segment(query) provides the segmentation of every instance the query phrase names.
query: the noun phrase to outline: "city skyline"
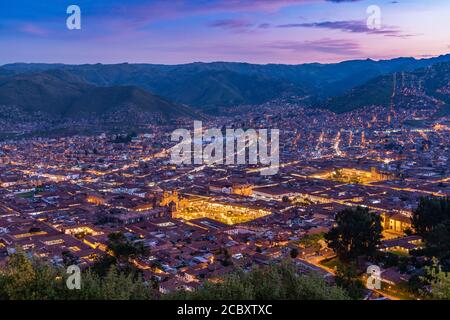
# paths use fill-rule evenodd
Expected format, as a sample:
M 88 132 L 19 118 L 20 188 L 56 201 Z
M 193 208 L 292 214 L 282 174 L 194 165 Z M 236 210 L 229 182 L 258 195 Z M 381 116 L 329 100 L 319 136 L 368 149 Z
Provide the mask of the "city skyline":
M 93 63 L 147 63 L 176 64 L 194 62 L 231 61 L 263 64 L 270 63 L 295 64 L 315 62 L 326 63 L 369 58 L 376 60 L 408 56 L 423 58 L 449 53 L 448 31 L 450 24 L 445 14 L 450 8 L 450 4 L 445 1 L 426 2 L 413 0 L 405 1 L 335 1 L 315 0 L 249 1 L 242 0 L 224 1 L 176 1 L 170 2 L 133 0 L 126 3 L 122 1 L 64 1 L 40 3 L 24 0 L 0 4 L 0 64 L 19 62 L 53 62 L 74 64 Z M 66 29 L 67 7 L 74 4 L 81 8 L 81 30 L 70 30 Z M 377 5 L 381 11 L 381 29 L 367 29 L 366 21 L 369 17 L 367 7 Z

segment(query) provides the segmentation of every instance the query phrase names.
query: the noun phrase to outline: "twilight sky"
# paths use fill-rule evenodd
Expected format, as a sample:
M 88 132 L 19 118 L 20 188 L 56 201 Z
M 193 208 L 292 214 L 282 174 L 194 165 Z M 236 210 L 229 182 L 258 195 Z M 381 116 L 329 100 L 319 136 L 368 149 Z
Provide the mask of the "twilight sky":
M 450 53 L 450 0 L 230 0 L 0 0 L 0 64 L 16 62 L 109 63 L 155 63 L 174 64 L 198 61 L 238 61 L 256 63 L 278 63 L 333 62 L 352 59 L 382 59 L 403 56 L 426 57 Z M 66 25 L 66 9 L 73 3 L 81 8 L 81 30 L 67 30 Z M 366 23 L 369 16 L 366 11 L 370 5 L 380 6 L 382 19 L 381 30 L 368 30 Z

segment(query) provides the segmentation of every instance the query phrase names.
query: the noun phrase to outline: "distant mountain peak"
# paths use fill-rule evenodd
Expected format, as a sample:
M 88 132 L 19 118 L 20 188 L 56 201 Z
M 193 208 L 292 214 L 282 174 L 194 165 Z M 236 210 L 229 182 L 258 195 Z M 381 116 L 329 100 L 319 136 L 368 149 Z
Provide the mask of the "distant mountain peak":
M 26 73 L 13 76 L 0 81 L 0 105 L 13 106 L 25 113 L 33 113 L 37 112 L 46 114 L 50 117 L 74 118 L 87 117 L 94 115 L 101 116 L 131 107 L 138 119 L 141 114 L 149 118 L 153 117 L 162 120 L 167 120 L 179 117 L 195 117 L 197 113 L 184 106 L 178 105 L 163 98 L 152 94 L 139 87 L 130 85 L 124 86 L 100 87 L 81 82 L 77 76 L 65 70 L 50 70 L 45 72 Z
M 177 65 L 139 64 L 122 63 L 118 64 L 93 64 L 75 65 L 53 64 L 11 64 L 0 67 L 0 81 L 12 75 L 37 72 L 47 72 L 55 77 L 71 83 L 79 82 L 87 85 L 104 87 L 135 86 L 179 104 L 187 105 L 202 111 L 214 113 L 220 108 L 241 105 L 252 105 L 291 96 L 300 97 L 303 104 L 315 104 L 319 101 L 342 96 L 363 85 L 369 85 L 373 79 L 397 72 L 409 72 L 443 62 L 450 61 L 450 55 L 443 55 L 438 57 L 418 59 L 409 57 L 401 57 L 389 60 L 353 60 L 330 64 L 313 63 L 297 65 L 269 64 L 251 64 L 243 62 L 199 62 Z

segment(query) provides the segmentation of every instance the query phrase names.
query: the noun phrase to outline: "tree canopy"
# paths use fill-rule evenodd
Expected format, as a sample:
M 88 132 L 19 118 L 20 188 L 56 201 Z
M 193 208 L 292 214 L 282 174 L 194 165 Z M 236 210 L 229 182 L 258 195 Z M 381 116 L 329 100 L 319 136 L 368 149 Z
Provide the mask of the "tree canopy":
M 358 207 L 354 209 L 346 209 L 337 213 L 336 218 L 336 224 L 325 236 L 328 246 L 333 249 L 340 260 L 346 262 L 353 261 L 360 256 L 372 257 L 376 252 L 377 247 L 380 243 L 382 236 L 381 218 L 376 214 L 371 212 L 366 208 Z
M 109 240 L 107 249 L 109 254 L 105 254 L 97 259 L 97 260 L 93 266 L 91 266 L 90 270 L 100 276 L 105 276 L 113 266 L 120 272 L 127 274 L 133 274 L 134 277 L 138 276 L 140 272 L 130 261 L 140 256 L 147 255 L 148 251 L 141 242 L 137 243 L 130 240 L 121 232 L 116 232 L 108 235 L 108 240 Z
M 447 198 L 421 198 L 418 207 L 413 212 L 413 226 L 417 233 L 424 238 L 426 246 L 425 254 L 431 257 L 435 257 L 439 259 L 441 264 L 448 270 L 450 266 L 450 198 L 446 197 Z
M 21 251 L 10 256 L 5 269 L 0 271 L 0 300 L 133 300 L 160 299 L 161 295 L 152 286 L 141 278 L 121 272 L 113 265 L 105 276 L 101 276 L 88 269 L 81 273 L 81 290 L 69 290 L 65 284 L 68 276 L 63 268 L 59 268 L 40 259 L 29 256 Z M 214 282 L 208 281 L 201 287 L 193 292 L 182 291 L 173 293 L 162 297 L 169 299 L 209 300 L 216 299 L 276 299 L 321 300 L 345 300 L 349 298 L 345 290 L 337 286 L 328 284 L 323 278 L 315 274 L 307 274 L 299 275 L 294 264 L 289 262 L 285 262 L 280 264 L 263 267 L 257 267 L 249 272 L 238 270 Z
M 255 267 L 250 272 L 238 271 L 234 272 L 217 281 L 208 281 L 201 287 L 191 292 L 181 291 L 170 294 L 164 298 L 172 299 L 191 300 L 303 300 L 347 300 L 349 298 L 345 290 L 333 285 L 328 284 L 323 278 L 313 273 L 300 275 L 296 271 L 295 265 L 292 263 L 285 262 L 280 264 L 263 267 Z
M 5 268 L 0 271 L 0 300 L 126 300 L 130 299 L 137 300 L 154 298 L 157 293 L 140 278 L 134 279 L 132 275 L 119 272 L 116 268 L 111 267 L 105 276 L 101 277 L 90 270 L 85 270 L 82 274 L 81 279 L 81 290 L 69 290 L 66 285 L 66 281 L 68 276 L 63 268 L 59 268 L 42 260 L 28 255 L 22 252 L 18 252 L 9 257 Z

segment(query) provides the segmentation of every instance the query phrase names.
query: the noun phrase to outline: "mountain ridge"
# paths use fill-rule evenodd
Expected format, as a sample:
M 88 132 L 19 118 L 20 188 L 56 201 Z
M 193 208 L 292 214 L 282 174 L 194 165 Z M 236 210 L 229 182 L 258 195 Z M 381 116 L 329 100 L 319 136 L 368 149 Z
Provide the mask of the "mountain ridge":
M 180 117 L 195 117 L 199 115 L 196 111 L 169 101 L 165 98 L 154 95 L 137 86 L 122 86 L 100 87 L 81 82 L 77 77 L 63 70 L 53 70 L 47 72 L 27 73 L 19 74 L 5 78 L 0 78 L 0 105 L 18 107 L 20 111 L 30 114 L 44 113 L 50 117 L 73 118 L 88 118 L 92 116 L 105 116 L 120 111 L 124 112 L 128 108 L 137 112 L 134 118 L 144 115 L 166 121 Z
M 200 62 L 176 65 L 148 64 L 88 64 L 76 65 L 54 64 L 10 64 L 0 67 L 7 72 L 17 74 L 30 73 L 38 71 L 65 71 L 85 83 L 97 86 L 136 86 L 180 104 L 185 104 L 203 111 L 214 112 L 219 108 L 244 104 L 257 104 L 288 96 L 310 97 L 302 100 L 314 104 L 320 101 L 345 94 L 354 88 L 378 77 L 396 72 L 408 72 L 444 61 L 450 61 L 450 55 L 443 55 L 438 57 L 419 59 L 404 57 L 387 60 L 353 60 L 330 64 L 313 63 L 296 65 L 270 64 L 261 65 L 236 62 L 216 62 L 206 63 Z

